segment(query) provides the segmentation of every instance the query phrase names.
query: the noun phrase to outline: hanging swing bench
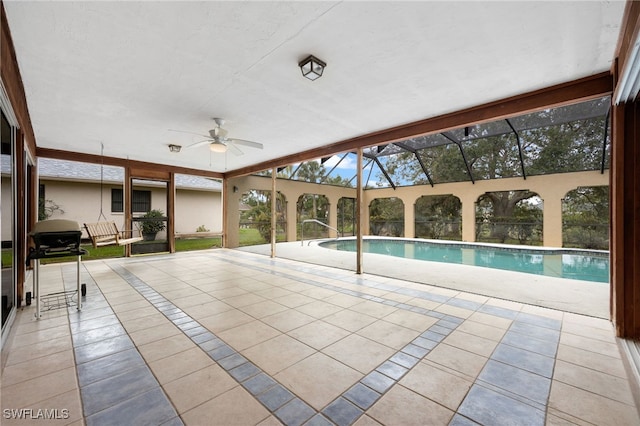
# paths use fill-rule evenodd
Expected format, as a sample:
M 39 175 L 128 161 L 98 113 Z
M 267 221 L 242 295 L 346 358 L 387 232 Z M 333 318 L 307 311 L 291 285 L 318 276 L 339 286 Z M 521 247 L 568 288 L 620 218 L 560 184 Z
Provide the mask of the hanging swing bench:
M 103 198 L 104 174 L 104 146 L 101 142 L 101 155 L 102 161 L 100 169 L 100 212 L 97 223 L 84 223 L 84 227 L 91 241 L 94 248 L 105 246 L 114 245 L 124 246 L 130 244 L 144 240 L 142 234 L 138 228 L 138 237 L 133 237 L 133 231 L 119 231 L 114 221 L 108 221 L 104 214 L 102 202 Z M 104 221 L 100 222 L 101 217 Z
M 123 246 L 144 240 L 142 236 L 134 237 L 128 237 L 125 235 L 129 232 L 123 231 L 119 231 L 114 221 L 107 222 L 89 223 L 85 223 L 84 226 L 91 241 L 94 248 L 111 245 L 116 245 Z

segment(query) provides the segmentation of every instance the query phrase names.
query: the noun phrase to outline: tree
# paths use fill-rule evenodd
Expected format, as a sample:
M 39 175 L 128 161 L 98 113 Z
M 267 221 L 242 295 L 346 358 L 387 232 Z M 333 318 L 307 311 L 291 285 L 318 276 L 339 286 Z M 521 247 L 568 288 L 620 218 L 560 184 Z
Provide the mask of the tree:
M 450 195 L 440 195 L 438 196 L 423 196 L 418 199 L 415 204 L 416 237 L 423 238 L 439 239 L 446 236 L 449 239 L 461 239 L 460 227 L 461 217 L 461 202 L 457 197 Z
M 391 198 L 381 198 L 375 199 L 371 202 L 369 211 L 370 221 L 370 227 L 372 235 L 402 236 L 404 229 L 404 209 L 403 202 L 397 198 L 393 197 Z
M 563 201 L 563 246 L 605 250 L 609 249 L 609 188 L 605 186 L 584 187 L 568 192 Z
M 59 205 L 52 200 L 46 200 L 43 198 L 39 198 L 38 203 L 38 220 L 41 221 L 49 219 L 53 214 L 57 212 L 64 215 L 65 211 Z
M 601 165 L 605 118 L 600 117 L 569 121 L 565 117 L 568 111 L 560 108 L 537 112 L 526 117 L 532 128 L 519 132 L 525 170 L 528 175 L 557 173 L 599 169 Z M 419 150 L 418 153 L 434 183 L 470 181 L 469 168 L 475 180 L 522 176 L 521 165 L 516 135 L 508 132 L 495 136 L 477 137 L 456 143 L 449 143 L 432 146 Z M 528 191 L 508 191 L 484 194 L 478 201 L 488 207 L 480 215 L 479 221 L 486 220 L 487 211 L 495 217 L 492 238 L 505 239 L 511 231 L 507 225 L 502 226 L 498 222 L 512 221 L 519 204 L 535 194 Z M 386 163 L 388 172 L 396 182 L 416 184 L 428 184 L 427 176 L 412 152 L 404 152 L 387 157 Z M 482 127 L 488 136 L 494 129 L 491 123 Z M 541 121 L 555 124 L 535 128 L 535 123 Z M 466 165 L 461 152 L 461 146 L 465 153 Z
M 266 241 L 270 241 L 271 237 L 271 191 L 251 190 L 243 194 L 241 199 L 243 203 L 250 207 L 250 208 L 242 212 L 240 216 L 241 223 L 254 225 L 262 237 Z M 282 193 L 277 192 L 276 197 L 276 222 L 281 224 L 286 221 L 286 199 Z

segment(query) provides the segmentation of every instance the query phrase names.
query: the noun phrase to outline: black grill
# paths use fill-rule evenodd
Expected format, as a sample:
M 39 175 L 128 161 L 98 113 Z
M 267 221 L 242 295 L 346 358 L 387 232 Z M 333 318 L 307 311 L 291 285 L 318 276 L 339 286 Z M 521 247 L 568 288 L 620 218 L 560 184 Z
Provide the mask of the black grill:
M 81 231 L 78 223 L 70 220 L 56 219 L 37 222 L 29 234 L 35 244 L 35 249 L 31 248 L 27 260 L 28 265 L 32 259 L 41 259 L 51 257 L 58 257 L 70 255 L 78 255 L 87 254 L 84 250 L 80 248 L 81 236 Z
M 48 310 L 76 306 L 79 312 L 82 306 L 81 296 L 86 296 L 86 285 L 80 283 L 80 266 L 81 256 L 88 252 L 80 247 L 81 231 L 78 223 L 70 220 L 56 219 L 37 222 L 29 234 L 35 244 L 35 248 L 31 247 L 26 261 L 28 267 L 33 259 L 35 263 L 33 275 L 33 290 L 36 301 L 36 318 L 41 318 L 41 301 L 44 310 Z M 76 272 L 77 290 L 66 290 L 46 295 L 40 295 L 39 284 L 39 269 L 40 259 L 54 258 L 68 256 L 76 256 Z M 25 298 L 28 306 L 30 303 L 31 295 L 28 291 Z

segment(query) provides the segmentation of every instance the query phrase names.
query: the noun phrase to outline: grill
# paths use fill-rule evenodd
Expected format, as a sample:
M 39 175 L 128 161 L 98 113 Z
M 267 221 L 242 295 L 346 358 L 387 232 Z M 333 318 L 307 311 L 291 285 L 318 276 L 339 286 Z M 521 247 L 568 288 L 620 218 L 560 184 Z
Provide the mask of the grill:
M 81 231 L 79 224 L 74 221 L 58 219 L 37 222 L 29 234 L 35 244 L 35 248 L 31 247 L 26 262 L 28 267 L 33 259 L 35 263 L 33 275 L 33 290 L 36 301 L 36 318 L 40 318 L 42 309 L 49 310 L 74 306 L 81 310 L 82 302 L 81 297 L 86 295 L 86 285 L 80 283 L 80 266 L 81 256 L 88 252 L 80 247 Z M 76 274 L 77 286 L 76 290 L 71 290 L 41 295 L 39 287 L 39 265 L 41 259 L 57 258 L 76 255 Z M 26 293 L 26 304 L 31 305 L 31 294 Z

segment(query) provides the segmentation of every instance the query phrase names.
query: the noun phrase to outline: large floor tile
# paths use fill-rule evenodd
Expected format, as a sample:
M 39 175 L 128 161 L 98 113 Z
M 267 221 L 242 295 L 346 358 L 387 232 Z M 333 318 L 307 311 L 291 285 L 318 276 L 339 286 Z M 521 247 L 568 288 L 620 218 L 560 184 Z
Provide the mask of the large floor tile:
M 138 347 L 138 349 L 147 362 L 148 363 L 167 357 L 194 347 L 195 345 L 190 339 L 182 334 L 180 334 L 152 342 Z
M 274 378 L 281 383 L 317 410 L 321 409 L 349 388 L 363 376 L 361 373 L 321 353 L 317 353 L 278 373 Z
M 540 426 L 544 425 L 545 419 L 545 412 L 525 403 L 497 392 L 478 385 L 474 385 L 469 392 L 457 412 L 471 419 L 479 424 L 496 425 L 517 425 Z
M 453 416 L 454 412 L 402 386 L 395 386 L 376 403 L 372 408 L 367 411 L 367 415 L 379 422 L 388 425 L 394 424 L 401 425 L 424 425 L 428 424 L 437 425 L 447 425 Z
M 261 318 L 263 319 L 260 320 L 272 327 L 286 333 L 287 332 L 315 321 L 315 318 L 292 309 L 281 312 Z
M 299 361 L 313 354 L 315 350 L 293 338 L 286 335 L 281 335 L 242 351 L 242 354 L 270 375 L 273 375 L 289 367 Z
M 7 409 L 28 408 L 32 407 L 37 403 L 78 388 L 78 384 L 74 367 L 63 369 L 38 377 L 8 386 L 2 386 L 2 396 L 1 403 L 3 409 Z
M 237 383 L 222 368 L 216 365 L 211 365 L 201 369 L 163 385 L 164 390 L 178 411 L 181 415 L 195 407 L 237 386 Z
M 420 334 L 420 332 L 412 329 L 383 320 L 379 320 L 357 331 L 358 334 L 372 340 L 398 350 L 402 348 Z
M 625 378 L 621 378 L 587 368 L 560 360 L 557 360 L 554 372 L 554 381 L 559 381 L 581 389 L 586 390 L 629 405 L 634 405 L 634 400 L 628 380 Z
M 342 328 L 348 331 L 353 332 L 357 331 L 376 321 L 377 319 L 368 315 L 349 310 L 344 310 L 326 317 L 323 320 L 329 323 Z
M 236 309 L 232 309 L 224 312 L 219 313 L 199 319 L 199 323 L 214 333 L 218 333 L 231 328 L 253 321 L 254 318 Z
M 457 410 L 460 404 L 473 384 L 473 382 L 469 380 L 453 374 L 444 370 L 423 362 L 415 366 L 406 376 L 401 379 L 400 384 L 417 393 L 438 403 L 443 405 L 453 411 Z
M 394 349 L 358 335 L 352 334 L 337 342 L 323 349 L 323 353 L 365 374 L 371 371 L 381 364 L 395 353 Z
M 640 424 L 640 418 L 635 407 L 624 404 L 613 400 L 563 383 L 555 380 L 552 385 L 549 400 L 549 407 L 577 418 L 585 422 L 600 425 L 635 425 Z
M 293 330 L 288 333 L 288 335 L 314 348 L 319 350 L 349 335 L 349 332 L 333 325 L 320 320 L 318 320 Z
M 200 347 L 193 347 L 177 354 L 149 363 L 149 366 L 161 385 L 172 381 L 196 371 L 201 370 L 213 364 L 214 362 L 209 355 L 204 352 Z
M 457 330 L 455 330 L 444 339 L 444 343 L 488 358 L 492 353 L 497 345 L 496 341 L 473 335 Z
M 269 417 L 270 413 L 245 390 L 242 387 L 238 386 L 233 389 L 183 414 L 182 418 L 186 426 L 192 426 L 207 425 L 216 426 L 239 425 L 253 425 L 258 424 Z
M 229 345 L 238 351 L 240 351 L 282 334 L 277 330 L 267 325 L 260 321 L 256 320 L 218 333 L 218 337 L 224 341 Z
M 48 356 L 38 358 L 25 362 L 6 366 L 2 372 L 2 387 L 8 386 L 61 370 L 75 366 L 73 351 L 68 350 L 60 352 L 57 352 Z
M 467 378 L 474 380 L 478 375 L 487 361 L 487 358 L 481 356 L 443 343 L 441 343 L 432 350 L 425 358 L 431 361 L 459 372 L 467 376 Z
M 627 374 L 622 360 L 618 358 L 593 352 L 589 350 L 582 348 L 560 344 L 558 350 L 557 359 L 569 362 L 595 370 L 622 378 L 626 378 Z

